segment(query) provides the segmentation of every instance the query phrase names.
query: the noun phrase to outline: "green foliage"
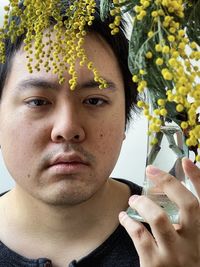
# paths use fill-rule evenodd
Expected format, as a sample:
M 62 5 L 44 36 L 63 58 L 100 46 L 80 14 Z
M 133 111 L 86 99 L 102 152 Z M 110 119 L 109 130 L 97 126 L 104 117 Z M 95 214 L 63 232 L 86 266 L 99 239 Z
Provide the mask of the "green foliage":
M 110 0 L 101 0 L 100 3 L 100 16 L 102 21 L 104 21 L 107 17 L 109 13 L 112 3 L 112 1 Z
M 134 23 L 133 28 L 134 29 L 132 32 L 129 47 L 129 55 L 128 60 L 129 68 L 132 74 L 137 74 L 139 69 L 142 69 L 146 67 L 146 62 L 145 64 L 144 56 L 148 49 L 148 45 L 147 36 L 146 27 L 143 28 L 141 24 L 145 22 L 140 22 L 136 21 L 138 22 Z M 146 26 L 148 26 L 148 22 L 146 21 L 145 21 Z
M 146 74 L 142 77 L 147 82 L 148 86 L 148 92 L 154 109 L 158 108 L 157 101 L 159 99 L 167 99 L 166 92 L 167 89 L 173 89 L 174 85 L 172 81 L 168 81 L 163 78 L 160 67 L 156 65 L 155 60 L 148 60 L 144 55 L 150 50 L 153 54 L 154 59 L 159 56 L 158 52 L 155 53 L 154 45 L 162 42 L 166 45 L 170 45 L 166 37 L 167 36 L 166 31 L 162 26 L 159 27 L 159 22 L 157 28 L 154 27 L 154 35 L 149 38 L 147 34 L 151 29 L 153 23 L 151 15 L 147 15 L 140 21 L 136 19 L 134 20 L 132 32 L 129 47 L 129 59 L 128 57 L 129 68 L 132 74 L 138 75 L 138 74 L 141 69 L 145 70 Z M 196 3 L 192 5 L 187 5 L 187 8 L 185 8 L 186 16 L 184 20 L 187 28 L 187 33 L 191 41 L 195 41 L 200 45 L 200 17 L 199 13 L 200 9 L 200 1 L 196 1 Z M 186 111 L 180 112 L 176 112 L 176 103 L 172 102 L 167 102 L 166 107 L 168 113 L 166 119 L 168 121 L 172 120 L 179 125 L 180 125 L 182 121 L 187 121 L 187 116 Z M 148 14 L 151 14 L 152 10 L 156 7 L 152 4 L 148 10 Z M 139 0 L 130 2 L 134 5 L 138 4 Z M 136 15 L 132 7 L 131 12 L 132 16 Z M 168 67 L 164 64 L 162 68 Z M 180 21 L 180 19 L 178 18 L 175 20 Z M 160 25 L 163 25 L 161 20 Z M 185 23 L 182 20 L 181 23 Z M 162 57 L 164 55 L 159 55 Z
M 186 31 L 190 40 L 193 41 L 195 41 L 200 47 L 200 0 L 196 1 L 193 1 L 192 5 L 187 4 L 185 11 L 185 18 L 184 22 L 183 22 L 186 28 Z

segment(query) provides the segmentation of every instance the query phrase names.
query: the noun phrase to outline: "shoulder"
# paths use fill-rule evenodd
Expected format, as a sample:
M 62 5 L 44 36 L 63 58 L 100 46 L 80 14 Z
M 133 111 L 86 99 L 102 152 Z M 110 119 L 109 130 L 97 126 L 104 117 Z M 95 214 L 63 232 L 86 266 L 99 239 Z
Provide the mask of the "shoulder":
M 120 178 L 112 178 L 113 180 L 123 184 L 127 186 L 128 186 L 129 190 L 131 191 L 131 195 L 135 194 L 140 195 L 142 192 L 142 187 L 139 185 L 129 180 L 124 179 Z

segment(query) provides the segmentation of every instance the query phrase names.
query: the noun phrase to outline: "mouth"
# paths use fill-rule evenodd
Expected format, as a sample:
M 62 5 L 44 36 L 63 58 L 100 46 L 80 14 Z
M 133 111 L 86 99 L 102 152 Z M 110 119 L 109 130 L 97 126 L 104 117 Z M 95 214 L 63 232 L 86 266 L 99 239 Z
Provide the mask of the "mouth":
M 89 162 L 84 159 L 78 155 L 76 154 L 60 154 L 53 159 L 49 166 L 49 169 L 57 174 L 73 174 L 78 173 L 83 171 L 90 166 Z

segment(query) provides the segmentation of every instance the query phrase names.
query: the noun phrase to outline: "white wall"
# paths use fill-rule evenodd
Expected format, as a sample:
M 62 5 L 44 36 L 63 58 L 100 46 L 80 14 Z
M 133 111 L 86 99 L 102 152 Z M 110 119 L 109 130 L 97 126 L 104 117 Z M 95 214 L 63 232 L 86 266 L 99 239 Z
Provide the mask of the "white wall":
M 142 117 L 136 117 L 133 122 L 130 126 L 125 139 L 119 159 L 115 168 L 112 174 L 113 177 L 117 177 L 124 178 L 131 180 L 137 183 L 142 184 L 144 177 L 145 156 L 146 152 L 146 120 Z M 0 153 L 0 192 L 2 192 L 13 187 L 14 182 L 7 171 L 3 161 L 1 151 Z M 0 0 L 0 24 L 2 24 L 3 18 L 3 7 L 9 2 L 6 0 Z

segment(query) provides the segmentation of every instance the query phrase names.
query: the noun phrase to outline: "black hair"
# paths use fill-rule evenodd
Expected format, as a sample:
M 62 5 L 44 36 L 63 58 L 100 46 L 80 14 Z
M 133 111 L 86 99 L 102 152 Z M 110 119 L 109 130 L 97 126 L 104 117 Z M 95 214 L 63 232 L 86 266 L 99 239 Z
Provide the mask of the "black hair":
M 128 58 L 129 42 L 126 36 L 126 30 L 125 32 L 126 25 L 126 21 L 122 19 L 121 23 L 119 27 L 119 32 L 115 35 L 111 35 L 111 30 L 109 24 L 113 22 L 113 17 L 109 15 L 102 21 L 100 15 L 100 1 L 96 0 L 96 11 L 94 14 L 95 18 L 92 25 L 87 27 L 87 31 L 91 32 L 95 32 L 102 36 L 105 40 L 110 46 L 114 53 L 118 61 L 119 65 L 123 78 L 125 94 L 125 114 L 126 124 L 130 121 L 132 110 L 136 112 L 137 108 L 136 106 L 138 95 L 136 85 L 132 80 L 132 75 L 129 70 L 128 65 Z M 6 61 L 4 64 L 0 64 L 0 98 L 1 98 L 4 86 L 12 66 L 12 59 L 16 53 L 21 47 L 25 38 L 25 33 L 16 38 L 15 42 L 11 42 L 10 38 L 5 39 L 5 45 Z M 68 0 L 60 0 L 63 2 L 69 7 L 70 1 Z M 19 18 L 10 18 L 13 19 L 19 24 Z M 22 9 L 24 8 L 23 1 L 20 4 Z M 56 22 L 50 18 L 52 25 Z M 65 16 L 63 19 L 67 19 Z

